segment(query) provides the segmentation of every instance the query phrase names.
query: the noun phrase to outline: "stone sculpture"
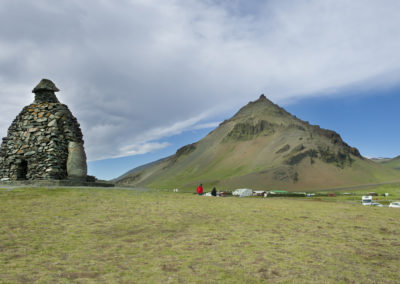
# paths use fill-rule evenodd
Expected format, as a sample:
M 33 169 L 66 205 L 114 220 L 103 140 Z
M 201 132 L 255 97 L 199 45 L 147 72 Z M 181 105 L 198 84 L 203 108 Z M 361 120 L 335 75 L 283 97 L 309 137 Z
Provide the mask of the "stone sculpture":
M 86 157 L 83 145 L 83 137 L 79 124 L 66 105 L 60 103 L 54 93 L 60 91 L 51 80 L 46 79 L 42 79 L 38 85 L 32 91 L 35 95 L 35 99 L 33 103 L 25 107 L 12 123 L 8 130 L 7 137 L 4 137 L 0 149 L 0 180 L 34 180 L 51 179 L 49 180 L 78 179 L 85 180 L 87 174 Z
M 67 174 L 69 178 L 74 179 L 80 179 L 85 178 L 87 174 L 86 155 L 84 150 L 83 143 L 79 142 L 75 142 L 71 141 L 68 145 L 68 149 L 67 170 Z

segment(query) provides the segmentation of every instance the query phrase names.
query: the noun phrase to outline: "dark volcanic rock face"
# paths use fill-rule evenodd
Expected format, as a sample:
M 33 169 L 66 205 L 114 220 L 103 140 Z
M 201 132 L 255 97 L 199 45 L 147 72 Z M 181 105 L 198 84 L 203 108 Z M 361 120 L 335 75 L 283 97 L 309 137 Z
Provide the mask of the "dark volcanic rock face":
M 225 139 L 225 141 L 233 141 L 248 140 L 252 139 L 257 136 L 262 135 L 266 136 L 270 134 L 274 133 L 276 125 L 264 120 L 261 120 L 253 124 L 252 122 L 237 123 L 232 130 L 228 134 Z
M 8 130 L 8 135 L 3 140 L 0 150 L 0 176 L 3 180 L 44 179 L 63 179 L 67 178 L 67 174 L 68 146 L 70 142 L 76 142 L 83 145 L 83 139 L 81 130 L 79 124 L 66 105 L 59 103 L 53 91 L 44 89 L 39 91 L 35 98 L 35 103 L 29 105 L 25 107 L 12 123 Z M 86 171 L 86 156 L 83 167 Z
M 176 155 L 178 157 L 182 156 L 183 155 L 188 154 L 192 152 L 196 149 L 196 143 L 192 143 L 194 144 L 191 144 L 184 146 L 177 150 Z
M 312 128 L 313 128 L 313 132 L 330 139 L 333 145 L 337 145 L 344 148 L 344 151 L 357 157 L 362 158 L 362 157 L 358 149 L 354 147 L 349 146 L 348 144 L 344 142 L 339 134 L 334 131 L 326 129 L 320 128 L 319 126 L 313 125 Z

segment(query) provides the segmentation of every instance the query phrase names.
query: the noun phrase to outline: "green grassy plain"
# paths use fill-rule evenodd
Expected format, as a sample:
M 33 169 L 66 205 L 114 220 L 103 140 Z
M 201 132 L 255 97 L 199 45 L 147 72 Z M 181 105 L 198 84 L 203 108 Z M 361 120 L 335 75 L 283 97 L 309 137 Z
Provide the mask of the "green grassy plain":
M 141 192 L 130 190 L 80 188 L 58 189 L 34 188 L 17 188 L 12 190 L 0 189 L 0 283 L 243 283 L 399 283 L 398 268 L 400 264 L 400 209 L 369 207 L 347 202 L 330 202 L 316 198 L 224 198 L 202 197 L 187 193 L 157 192 Z

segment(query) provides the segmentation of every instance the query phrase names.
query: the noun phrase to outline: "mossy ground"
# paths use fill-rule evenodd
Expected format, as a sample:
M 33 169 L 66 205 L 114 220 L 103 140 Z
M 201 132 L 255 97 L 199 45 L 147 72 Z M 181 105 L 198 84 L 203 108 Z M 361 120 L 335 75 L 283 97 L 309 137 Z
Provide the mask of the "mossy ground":
M 0 282 L 5 283 L 188 283 L 394 283 L 398 281 L 398 268 L 400 264 L 400 209 L 367 207 L 355 203 L 339 202 L 328 202 L 316 199 L 264 198 L 224 198 L 202 197 L 191 194 L 154 191 L 144 192 L 130 190 L 25 188 L 12 190 L 0 189 Z

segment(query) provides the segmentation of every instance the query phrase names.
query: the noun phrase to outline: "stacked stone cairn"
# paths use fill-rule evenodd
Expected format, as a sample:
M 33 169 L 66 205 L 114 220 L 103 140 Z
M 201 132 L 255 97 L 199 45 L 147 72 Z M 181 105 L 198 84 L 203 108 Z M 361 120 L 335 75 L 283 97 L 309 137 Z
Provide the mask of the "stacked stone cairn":
M 12 123 L 8 130 L 7 137 L 4 137 L 0 149 L 0 177 L 1 181 L 14 180 L 57 180 L 72 179 L 85 180 L 87 174 L 86 157 L 83 145 L 84 141 L 78 120 L 72 114 L 66 105 L 60 103 L 54 93 L 60 91 L 51 80 L 43 79 L 32 91 L 35 95 L 35 101 L 31 104 L 25 107 Z

